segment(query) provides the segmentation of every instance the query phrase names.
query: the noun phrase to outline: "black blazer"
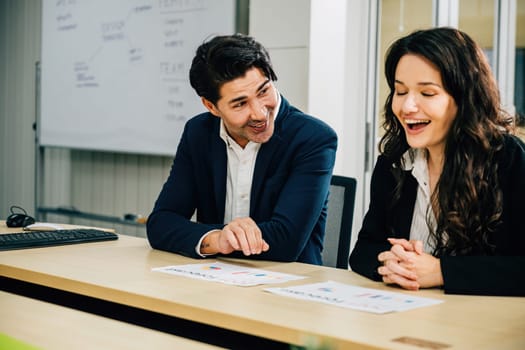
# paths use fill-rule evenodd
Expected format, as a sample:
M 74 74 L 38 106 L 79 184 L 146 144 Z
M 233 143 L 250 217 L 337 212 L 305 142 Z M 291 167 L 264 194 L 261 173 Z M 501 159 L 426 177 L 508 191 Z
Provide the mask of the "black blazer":
M 320 120 L 304 114 L 282 98 L 280 108 L 275 121 L 274 133 L 270 140 L 262 145 L 258 153 L 254 171 L 250 203 L 250 216 L 260 228 L 271 249 L 259 255 L 253 255 L 249 258 L 282 261 L 296 261 L 320 265 L 327 210 L 326 202 L 337 148 L 337 135 L 329 126 Z M 187 122 L 168 178 L 147 221 L 147 235 L 152 248 L 175 252 L 196 258 L 200 257 L 194 250 L 203 234 L 213 229 L 223 228 L 227 170 L 227 155 L 225 143 L 219 136 L 220 119 L 209 113 L 202 113 Z M 197 223 L 189 221 L 196 209 Z M 243 257 L 242 253 L 235 252 L 232 256 Z
M 445 292 L 457 294 L 502 295 L 525 295 L 525 147 L 524 143 L 514 136 L 505 137 L 505 145 L 498 158 L 499 168 L 499 178 L 503 194 L 502 226 L 489 238 L 496 248 L 495 255 L 444 256 L 440 258 Z M 370 205 L 349 261 L 353 271 L 375 280 L 382 280 L 377 271 L 379 264 L 377 257 L 380 252 L 391 249 L 386 239 L 392 237 L 409 239 L 410 230 L 417 191 L 417 182 L 413 176 L 406 176 L 400 201 L 390 213 L 386 212 L 396 183 L 391 172 L 392 164 L 386 157 L 380 156 L 374 169 L 371 184 L 371 196 Z

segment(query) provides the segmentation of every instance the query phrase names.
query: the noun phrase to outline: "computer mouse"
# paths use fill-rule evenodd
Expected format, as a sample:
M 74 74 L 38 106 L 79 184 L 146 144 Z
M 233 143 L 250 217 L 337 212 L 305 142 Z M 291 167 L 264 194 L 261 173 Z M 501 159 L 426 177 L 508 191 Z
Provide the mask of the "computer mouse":
M 10 215 L 9 215 L 7 219 L 6 220 L 6 225 L 9 227 L 24 227 L 32 224 L 35 223 L 35 219 L 32 217 L 28 215 L 20 213 L 14 213 Z

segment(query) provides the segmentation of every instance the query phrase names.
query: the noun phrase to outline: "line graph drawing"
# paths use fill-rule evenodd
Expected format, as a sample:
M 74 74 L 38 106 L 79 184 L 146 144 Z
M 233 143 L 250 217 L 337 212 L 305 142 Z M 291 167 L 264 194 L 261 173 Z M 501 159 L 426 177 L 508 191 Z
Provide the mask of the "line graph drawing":
M 96 150 L 167 155 L 173 155 L 185 122 L 193 116 L 204 111 L 204 107 L 190 86 L 188 73 L 195 50 L 203 42 L 215 34 L 230 34 L 234 32 L 235 0 L 43 0 L 43 19 L 41 91 L 40 142 L 44 145 Z

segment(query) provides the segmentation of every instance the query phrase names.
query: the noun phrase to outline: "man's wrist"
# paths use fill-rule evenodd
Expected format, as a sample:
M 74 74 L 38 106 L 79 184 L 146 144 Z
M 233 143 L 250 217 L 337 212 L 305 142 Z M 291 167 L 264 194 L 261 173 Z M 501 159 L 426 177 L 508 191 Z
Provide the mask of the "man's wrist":
M 216 242 L 218 235 L 220 231 L 212 231 L 204 237 L 205 238 L 201 241 L 200 248 L 200 253 L 206 255 L 215 254 L 219 251 L 216 248 Z

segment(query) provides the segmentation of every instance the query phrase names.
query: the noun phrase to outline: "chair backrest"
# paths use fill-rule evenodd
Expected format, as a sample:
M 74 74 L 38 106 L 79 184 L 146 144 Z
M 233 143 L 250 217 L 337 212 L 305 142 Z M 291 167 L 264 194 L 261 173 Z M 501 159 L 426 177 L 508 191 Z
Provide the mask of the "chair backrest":
M 331 179 L 330 193 L 328 199 L 328 211 L 322 257 L 324 266 L 329 266 L 344 269 L 348 269 L 348 262 L 350 247 L 354 208 L 356 189 L 356 179 L 343 176 L 333 175 Z

